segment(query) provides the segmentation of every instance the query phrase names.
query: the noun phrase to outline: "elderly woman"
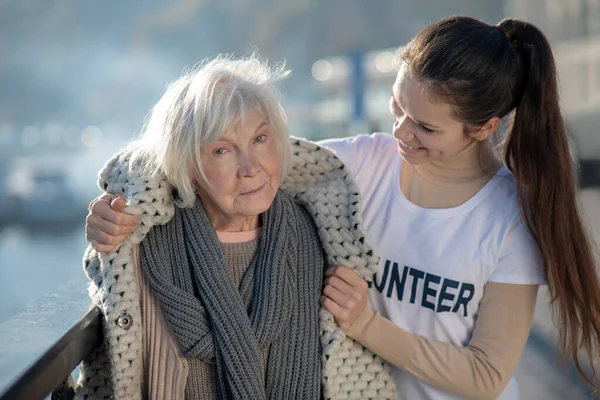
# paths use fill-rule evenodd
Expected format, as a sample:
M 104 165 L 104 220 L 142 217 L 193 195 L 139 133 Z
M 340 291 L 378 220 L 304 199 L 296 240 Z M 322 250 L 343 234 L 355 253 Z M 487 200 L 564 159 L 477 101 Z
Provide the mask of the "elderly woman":
M 270 68 L 255 57 L 241 59 L 216 58 L 172 84 L 153 110 L 143 134 L 107 163 L 98 179 L 103 190 L 124 195 L 129 213 L 139 217 L 139 227 L 114 251 L 88 248 L 83 267 L 91 280 L 90 295 L 105 314 L 105 343 L 82 367 L 78 391 L 79 398 L 222 399 L 319 399 L 322 381 L 325 397 L 393 398 L 394 390 L 389 371 L 382 361 L 338 330 L 330 313 L 318 310 L 325 262 L 323 248 L 329 265 L 347 265 L 366 278 L 376 270 L 377 260 L 365 239 L 358 215 L 358 195 L 342 164 L 329 152 L 311 143 L 287 138 L 285 116 L 279 104 L 273 83 L 287 74 L 283 67 Z M 107 222 L 89 215 L 88 224 L 97 226 Z M 110 206 L 100 200 L 91 209 Z M 287 177 L 285 194 L 280 188 L 283 178 Z

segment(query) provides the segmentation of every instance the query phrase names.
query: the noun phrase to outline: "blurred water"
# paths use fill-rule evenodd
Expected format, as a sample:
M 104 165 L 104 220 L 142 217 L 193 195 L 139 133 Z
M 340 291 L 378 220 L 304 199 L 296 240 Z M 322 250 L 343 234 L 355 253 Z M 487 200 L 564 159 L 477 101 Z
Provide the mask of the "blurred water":
M 89 302 L 87 295 L 87 280 L 82 269 L 81 258 L 86 244 L 84 236 L 84 225 L 80 224 L 74 228 L 67 229 L 56 226 L 49 230 L 26 228 L 22 226 L 6 228 L 0 232 L 0 393 L 53 344 L 86 312 Z
M 27 207 L 35 207 L 38 212 L 44 212 L 50 215 L 62 202 L 75 210 L 69 216 L 69 220 L 48 222 L 44 226 L 41 219 L 37 220 L 32 216 L 28 222 L 25 214 L 15 216 L 15 223 L 7 226 L 0 225 L 0 324 L 29 305 L 33 304 L 43 296 L 56 290 L 67 283 L 75 281 L 85 285 L 85 276 L 82 269 L 81 258 L 86 245 L 84 230 L 86 208 L 89 201 L 101 192 L 96 184 L 97 174 L 107 159 L 130 139 L 116 128 L 106 128 L 104 140 L 93 149 L 80 148 L 49 155 L 45 160 L 44 169 L 50 164 L 64 172 L 68 185 L 59 195 L 52 198 L 29 203 Z M 29 166 L 38 161 L 35 157 L 21 159 L 21 164 Z M 21 168 L 19 162 L 14 162 L 13 169 Z M 48 198 L 47 188 L 39 191 Z
M 45 295 L 56 292 L 59 288 L 73 282 L 80 283 L 83 288 L 86 279 L 81 264 L 81 258 L 86 244 L 84 234 L 84 228 L 83 223 L 74 229 L 62 230 L 59 226 L 47 231 L 33 230 L 29 231 L 21 227 L 6 228 L 0 232 L 0 324 L 18 312 L 23 310 L 27 305 L 32 305 Z

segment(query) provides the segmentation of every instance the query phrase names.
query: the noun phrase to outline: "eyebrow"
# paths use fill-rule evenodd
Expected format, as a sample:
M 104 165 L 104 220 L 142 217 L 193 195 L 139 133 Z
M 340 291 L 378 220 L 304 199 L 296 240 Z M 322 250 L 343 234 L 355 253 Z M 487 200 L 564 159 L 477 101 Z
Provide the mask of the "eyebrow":
M 265 126 L 270 126 L 270 124 L 265 120 L 263 120 L 257 127 L 254 131 L 255 134 L 257 132 Z M 232 143 L 227 138 L 223 138 L 221 135 L 215 142 L 210 144 L 211 145 L 217 144 L 217 143 L 221 142 L 225 142 Z
M 440 128 L 434 125 L 424 122 L 415 119 L 409 116 L 410 119 L 414 122 L 418 124 L 426 127 L 431 128 L 434 130 L 439 130 Z M 391 97 L 393 98 L 395 106 L 401 108 L 398 100 L 394 94 L 394 87 L 392 88 Z
M 263 120 L 261 124 L 255 129 L 255 132 L 257 132 L 265 126 L 270 126 L 270 125 L 267 121 Z

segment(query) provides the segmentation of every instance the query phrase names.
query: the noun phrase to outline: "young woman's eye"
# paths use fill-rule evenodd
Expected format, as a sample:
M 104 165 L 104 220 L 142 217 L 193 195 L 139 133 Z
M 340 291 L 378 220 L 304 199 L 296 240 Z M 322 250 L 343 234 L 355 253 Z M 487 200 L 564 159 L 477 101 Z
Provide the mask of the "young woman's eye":
M 435 131 L 424 126 L 419 124 L 418 126 L 425 132 L 430 133 L 434 132 Z

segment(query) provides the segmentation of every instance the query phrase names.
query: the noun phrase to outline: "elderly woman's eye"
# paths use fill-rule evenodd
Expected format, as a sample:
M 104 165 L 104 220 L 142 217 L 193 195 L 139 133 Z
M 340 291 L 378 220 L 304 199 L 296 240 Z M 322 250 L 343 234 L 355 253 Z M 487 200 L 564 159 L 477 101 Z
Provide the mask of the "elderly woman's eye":
M 225 153 L 226 151 L 226 149 L 222 148 L 218 148 L 213 151 L 213 153 L 216 155 L 221 155 Z
M 259 142 L 263 142 L 266 141 L 267 137 L 267 136 L 263 134 L 264 135 L 259 135 L 255 140 L 255 141 L 261 143 Z

